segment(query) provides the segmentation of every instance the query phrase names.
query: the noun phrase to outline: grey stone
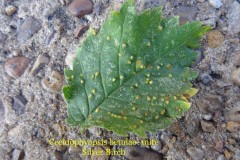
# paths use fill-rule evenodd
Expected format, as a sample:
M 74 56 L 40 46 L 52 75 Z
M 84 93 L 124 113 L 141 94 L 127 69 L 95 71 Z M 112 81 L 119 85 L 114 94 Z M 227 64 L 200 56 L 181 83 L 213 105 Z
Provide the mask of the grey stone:
M 37 74 L 37 73 L 43 66 L 49 62 L 49 58 L 45 56 L 41 55 L 39 55 L 36 60 L 34 64 L 32 70 L 31 68 L 30 75 L 32 75 L 33 76 Z
M 238 53 L 238 54 L 234 56 L 234 63 L 236 66 L 240 66 L 240 53 Z
M 234 70 L 231 75 L 232 81 L 238 86 L 240 86 L 240 68 L 238 68 Z
M 175 10 L 174 9 L 174 13 L 175 15 L 179 15 L 180 17 L 180 24 L 183 24 L 187 22 L 188 21 L 192 21 L 194 20 L 196 15 L 198 11 L 198 9 L 194 7 L 182 6 L 181 6 Z
M 199 130 L 199 120 L 197 119 L 193 119 L 191 122 L 190 121 L 186 127 L 187 127 L 187 133 L 192 137 L 194 137 L 198 134 Z
M 69 153 L 72 154 L 81 154 L 82 152 L 82 148 L 81 148 L 77 146 L 70 146 L 68 150 Z
M 24 22 L 20 27 L 18 31 L 17 38 L 18 41 L 22 43 L 28 40 L 29 39 L 37 32 L 41 29 L 42 25 L 40 20 L 33 17 L 27 17 Z
M 205 114 L 204 116 L 203 114 L 203 119 L 204 119 L 208 121 L 212 119 L 212 115 L 210 114 Z
M 56 160 L 63 160 L 63 153 L 58 151 L 54 151 L 54 153 L 53 153 Z
M 171 4 L 174 6 L 176 6 L 180 4 L 181 2 L 182 4 L 182 0 L 170 0 Z
M 13 98 L 13 108 L 15 112 L 17 115 L 21 115 L 25 113 L 25 106 L 27 103 L 27 101 L 25 97 L 21 95 L 19 95 Z
M 98 2 L 95 6 L 93 10 L 93 12 L 97 15 L 99 15 L 103 7 L 103 6 L 102 2 Z
M 92 11 L 93 7 L 93 3 L 89 0 L 73 0 L 69 6 L 68 5 L 68 9 L 72 15 L 79 17 L 81 17 L 87 14 L 90 14 Z
M 152 7 L 161 6 L 165 7 L 165 6 L 167 2 L 167 0 L 155 0 L 151 3 L 153 3 L 152 6 Z
M 217 159 L 218 160 L 225 160 L 225 159 L 224 155 L 219 155 Z
M 205 73 L 204 73 L 200 75 L 200 80 L 201 80 L 203 84 L 207 85 L 211 83 L 213 80 L 213 79 L 209 74 Z
M 188 155 L 193 159 L 191 160 L 201 160 L 204 156 L 204 151 L 198 148 L 192 147 L 188 147 L 187 150 Z
M 162 154 L 159 153 L 147 148 L 143 148 L 139 146 L 128 146 L 124 148 L 126 152 L 126 153 L 125 157 L 131 160 L 163 160 L 163 158 Z
M 50 76 L 48 77 L 44 77 L 46 78 L 42 79 L 41 83 L 43 88 L 48 91 L 53 92 L 59 92 L 62 88 L 63 82 L 62 84 L 63 80 L 63 76 L 60 73 L 56 71 L 52 71 Z
M 222 4 L 221 0 L 209 0 L 209 3 L 215 8 L 219 8 L 223 5 Z
M 25 154 L 23 150 L 18 149 L 14 149 L 12 153 L 12 160 L 22 160 L 24 158 Z
M 214 113 L 218 110 L 221 110 L 223 107 L 223 98 L 220 96 L 219 95 L 207 94 L 205 97 L 205 99 L 209 102 L 208 111 L 212 113 Z
M 162 143 L 159 139 L 158 144 L 155 145 L 151 145 L 151 147 L 154 151 L 158 151 L 161 150 L 162 146 Z
M 228 10 L 228 16 L 227 14 L 228 20 L 228 31 L 231 33 L 236 35 L 237 34 L 240 32 L 240 24 L 239 26 L 240 22 L 240 3 L 235 0 L 231 5 L 229 9 Z
M 222 140 L 218 140 L 215 144 L 214 149 L 221 153 L 223 152 L 224 145 L 224 141 Z
M 88 128 L 89 133 L 97 137 L 99 137 L 102 133 L 101 129 L 98 127 L 90 127 L 92 128 Z
M 84 34 L 89 28 L 89 25 L 83 25 L 85 26 L 81 26 L 76 30 L 75 35 L 75 37 L 78 38 Z
M 5 41 L 8 37 L 8 35 L 4 34 L 1 30 L 0 32 L 0 44 L 5 42 Z
M 240 130 L 240 123 L 235 122 L 231 121 L 227 122 L 227 124 L 226 129 L 230 132 L 239 132 Z
M 202 129 L 206 132 L 207 132 L 211 133 L 215 131 L 215 128 L 211 122 L 207 122 L 202 120 L 201 123 Z
M 229 120 L 240 123 L 240 106 L 236 106 L 238 107 L 233 107 L 229 112 L 228 116 Z
M 45 134 L 45 130 L 43 128 L 37 127 L 33 129 L 33 136 L 37 136 L 36 137 L 41 139 L 44 138 Z
M 202 96 L 204 97 L 200 99 L 196 99 L 196 103 L 197 107 L 201 110 L 201 112 L 208 114 L 210 113 L 214 113 L 219 110 L 222 110 L 223 106 L 223 98 L 220 96 L 218 95 L 208 94 L 204 96 Z
M 56 145 L 55 147 L 57 151 L 58 151 L 62 152 L 67 150 L 67 146 L 63 145 Z
M 10 16 L 14 14 L 17 10 L 17 8 L 15 6 L 11 5 L 9 7 L 8 5 L 5 9 L 5 10 L 8 16 L 9 15 Z
M 4 122 L 4 120 L 5 116 L 4 118 L 5 114 L 5 109 L 1 98 L 0 101 L 0 124 L 3 120 Z
M 196 99 L 196 104 L 200 111 L 204 113 L 208 113 L 209 112 L 208 107 L 209 109 L 209 102 L 207 100 L 203 99 Z
M 15 57 L 11 58 L 5 62 L 4 67 L 5 71 L 9 74 L 8 75 L 14 78 L 18 78 L 19 77 L 23 74 L 27 67 L 30 61 L 29 58 L 21 56 L 22 57 Z

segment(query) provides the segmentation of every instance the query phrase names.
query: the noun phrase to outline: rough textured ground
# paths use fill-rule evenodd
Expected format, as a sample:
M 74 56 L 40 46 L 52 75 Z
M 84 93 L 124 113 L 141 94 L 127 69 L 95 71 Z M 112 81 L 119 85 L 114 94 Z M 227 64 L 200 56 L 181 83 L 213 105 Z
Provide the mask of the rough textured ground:
M 71 128 L 65 123 L 66 113 L 66 105 L 59 90 L 64 82 L 63 69 L 69 65 L 77 47 L 83 39 L 85 35 L 76 36 L 76 32 L 81 26 L 88 25 L 95 29 L 99 29 L 111 10 L 119 8 L 123 0 L 110 1 L 106 0 L 93 0 L 94 8 L 92 13 L 81 18 L 78 18 L 71 14 L 67 8 L 72 0 L 44 0 L 40 1 L 28 0 L 0 0 L 0 7 L 0 135 L 0 160 L 17 159 L 33 160 L 37 159 L 41 160 L 52 159 L 121 159 L 113 156 L 91 157 L 81 157 L 81 148 L 73 147 L 55 147 L 48 144 L 49 138 L 62 139 L 75 139 L 82 138 L 91 139 L 112 137 L 121 138 L 111 132 L 97 128 L 92 128 L 81 134 L 76 128 Z M 192 107 L 185 116 L 168 128 L 155 135 L 149 135 L 149 138 L 159 138 L 160 142 L 158 146 L 151 146 L 147 147 L 163 154 L 164 158 L 173 160 L 190 159 L 205 159 L 209 160 L 240 159 L 240 116 L 240 68 L 240 44 L 239 40 L 240 26 L 240 2 L 235 0 L 138 0 L 136 6 L 139 11 L 159 5 L 163 5 L 164 16 L 179 15 L 181 23 L 194 20 L 199 20 L 213 27 L 213 31 L 209 32 L 202 40 L 202 46 L 198 51 L 200 56 L 192 67 L 200 73 L 198 79 L 193 82 L 195 87 L 199 89 L 198 93 L 192 100 Z M 152 155 L 152 151 L 135 148 L 136 152 Z M 13 68 L 20 62 L 23 64 L 17 70 Z M 12 57 L 28 57 L 13 60 Z M 133 135 L 128 135 L 132 139 L 139 139 Z

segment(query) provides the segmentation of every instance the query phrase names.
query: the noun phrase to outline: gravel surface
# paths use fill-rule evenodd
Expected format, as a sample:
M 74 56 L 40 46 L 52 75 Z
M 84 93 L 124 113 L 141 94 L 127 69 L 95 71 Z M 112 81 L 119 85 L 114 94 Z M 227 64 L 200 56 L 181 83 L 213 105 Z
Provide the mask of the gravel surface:
M 163 13 L 166 17 L 179 14 L 181 24 L 190 21 L 197 20 L 212 26 L 213 30 L 203 37 L 202 45 L 197 51 L 200 55 L 192 67 L 199 72 L 199 77 L 193 82 L 195 87 L 199 89 L 198 94 L 191 99 L 192 107 L 185 115 L 171 126 L 154 134 L 149 134 L 148 138 L 159 138 L 159 145 L 140 147 L 126 147 L 127 155 L 124 157 L 103 155 L 99 156 L 83 156 L 81 147 L 52 146 L 47 143 L 50 138 L 61 139 L 87 139 L 106 138 L 123 139 L 109 131 L 94 127 L 82 132 L 75 128 L 69 127 L 65 122 L 67 106 L 62 97 L 61 88 L 65 82 L 63 71 L 65 67 L 71 67 L 71 62 L 75 55 L 75 51 L 84 39 L 86 31 L 91 27 L 98 30 L 109 15 L 110 10 L 118 9 L 124 0 L 43 0 L 39 1 L 31 0 L 0 0 L 0 111 L 0 160 L 19 160 L 23 159 L 30 160 L 40 159 L 38 160 L 54 159 L 58 160 L 87 159 L 103 160 L 108 159 L 122 159 L 139 160 L 162 159 L 177 160 L 188 159 L 199 160 L 203 159 L 208 160 L 240 160 L 240 154 L 240 44 L 240 0 L 136 0 L 136 6 L 139 12 L 145 9 L 163 5 Z M 96 146 L 92 149 L 100 148 L 105 152 L 109 148 L 118 148 L 118 146 Z M 142 139 L 130 133 L 128 138 L 137 140 Z

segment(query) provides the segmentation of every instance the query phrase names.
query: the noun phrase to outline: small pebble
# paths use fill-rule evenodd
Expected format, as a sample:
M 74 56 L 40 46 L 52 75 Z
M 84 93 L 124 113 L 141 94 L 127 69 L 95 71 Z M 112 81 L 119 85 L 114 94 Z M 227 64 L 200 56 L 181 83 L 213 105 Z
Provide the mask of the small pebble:
M 236 68 L 238 69 L 235 69 L 232 73 L 231 77 L 233 82 L 238 86 L 240 86 L 240 68 Z
M 227 124 L 226 129 L 230 132 L 239 132 L 240 130 L 240 123 L 235 122 L 231 121 L 227 122 Z
M 209 3 L 215 8 L 219 8 L 223 5 L 222 4 L 221 0 L 209 0 Z
M 89 28 L 89 25 L 85 25 L 80 27 L 76 30 L 75 35 L 75 37 L 78 38 L 84 34 Z
M 211 30 L 213 31 L 209 31 L 207 34 L 207 43 L 208 47 L 212 48 L 216 48 L 220 46 L 224 41 L 225 38 L 222 33 L 217 30 Z
M 101 129 L 98 127 L 94 127 L 96 126 L 89 128 L 88 129 L 89 133 L 97 137 L 100 137 L 102 133 Z
M 5 9 L 5 10 L 8 16 L 9 15 L 10 16 L 14 14 L 17 10 L 17 8 L 15 6 L 11 5 L 9 7 L 8 5 Z
M 228 12 L 227 16 L 228 20 L 227 23 L 228 21 L 228 30 L 231 34 L 235 35 L 239 35 L 238 34 L 240 31 L 240 5 L 239 1 L 237 2 L 236 0 L 232 2 L 230 7 L 228 7 Z
M 224 154 L 227 160 L 229 160 L 232 156 L 232 155 L 228 150 L 224 150 Z
M 27 67 L 30 62 L 29 58 L 25 57 L 15 57 L 13 58 L 12 58 L 6 61 L 4 66 L 5 70 L 8 74 L 10 76 L 14 78 L 18 78 L 19 77 L 23 74 Z
M 84 18 L 85 18 L 90 22 L 92 22 L 94 17 L 94 15 L 92 14 L 88 14 L 90 15 L 85 15 Z
M 66 3 L 65 0 L 59 0 L 60 2 L 63 6 L 67 4 Z
M 69 153 L 72 154 L 81 154 L 82 152 L 82 148 L 81 148 L 77 146 L 73 146 L 71 145 L 68 150 Z
M 209 132 L 210 133 L 215 131 L 215 128 L 211 122 L 207 122 L 202 120 L 201 123 L 202 128 L 205 132 Z
M 208 107 L 208 111 L 212 112 L 210 113 L 214 113 L 218 110 L 221 110 L 223 106 L 223 104 L 224 102 L 222 97 L 218 95 L 211 94 L 207 94 L 205 98 L 209 103 L 210 105 Z
M 23 95 L 19 95 L 15 97 L 13 97 L 13 108 L 15 112 L 17 115 L 21 115 L 25 113 L 25 105 L 26 105 L 28 101 L 26 99 Z
M 224 155 L 219 155 L 217 159 L 218 160 L 225 160 L 225 159 Z
M 154 151 L 158 151 L 161 150 L 162 146 L 162 142 L 159 140 L 157 145 L 151 145 L 151 147 Z
M 203 119 L 204 119 L 208 121 L 212 119 L 212 115 L 210 114 L 205 114 L 204 116 L 203 114 Z
M 203 84 L 207 85 L 211 83 L 213 80 L 213 79 L 209 74 L 205 73 L 204 73 L 200 75 L 200 80 L 201 80 Z
M 64 151 L 68 148 L 64 145 L 57 145 L 55 146 L 56 150 L 62 152 L 60 151 Z
M 34 136 L 38 138 L 43 139 L 45 135 L 45 130 L 43 128 L 37 127 L 33 129 L 32 132 L 33 132 L 33 136 Z
M 30 72 L 30 75 L 34 76 L 35 75 L 36 75 L 39 70 L 46 64 L 48 64 L 49 60 L 49 58 L 45 56 L 41 55 L 39 55 L 36 60 Z
M 64 153 L 56 150 L 56 152 L 55 150 L 53 154 L 56 160 L 63 160 L 63 155 Z
M 0 99 L 0 122 L 1 124 L 4 119 L 5 113 L 5 108 L 3 104 L 2 99 Z
M 229 112 L 228 116 L 229 120 L 240 123 L 240 106 L 238 106 L 233 108 L 229 111 Z
M 8 37 L 8 35 L 4 34 L 1 30 L 0 33 L 0 44 L 5 42 Z
M 199 109 L 202 113 L 208 113 L 209 112 L 208 107 L 209 109 L 209 102 L 207 100 L 203 99 L 197 99 L 196 102 L 196 104 Z
M 238 53 L 234 58 L 234 64 L 238 67 L 240 67 L 240 53 Z
M 24 159 L 25 154 L 23 150 L 18 149 L 14 149 L 12 153 L 12 160 L 20 160 Z
M 68 5 L 68 9 L 72 15 L 79 17 L 81 17 L 87 14 L 90 14 L 92 11 L 93 7 L 93 3 L 89 0 L 73 0 L 69 6 Z
M 22 25 L 19 27 L 17 36 L 17 40 L 22 43 L 23 43 L 29 39 L 37 32 L 41 29 L 42 25 L 42 23 L 40 19 L 38 19 L 31 17 L 26 17 Z
M 222 153 L 223 152 L 224 144 L 223 140 L 218 140 L 220 141 L 217 141 L 214 147 L 218 152 Z
M 187 22 L 188 21 L 192 21 L 194 20 L 198 10 L 196 9 L 198 8 L 185 6 L 180 6 L 180 7 L 175 10 L 174 9 L 174 14 L 177 15 L 181 16 L 180 17 L 180 24 L 183 24 Z
M 42 79 L 41 83 L 43 88 L 48 91 L 57 93 L 58 92 L 62 89 L 63 82 L 63 78 L 61 74 L 60 73 L 56 71 L 52 71 L 51 75 L 50 76 L 43 79 Z
M 123 149 L 125 149 L 126 153 L 125 157 L 131 160 L 163 160 L 163 158 L 162 154 L 159 153 L 155 151 L 151 151 L 153 150 L 147 148 L 143 148 L 139 146 L 127 146 Z
M 199 120 L 197 119 L 195 119 L 190 122 L 188 122 L 187 126 L 186 124 L 187 129 L 187 133 L 192 137 L 198 136 L 197 135 L 199 131 L 199 125 L 200 127 L 199 122 Z
M 95 14 L 98 15 L 99 15 L 103 7 L 103 6 L 102 2 L 99 2 L 95 5 L 94 9 L 93 9 Z
M 193 159 L 191 160 L 202 160 L 202 159 L 204 156 L 204 151 L 198 148 L 192 147 L 188 147 L 187 150 L 188 155 Z
M 171 128 L 169 128 L 172 133 L 177 136 L 180 136 L 182 132 L 183 132 L 181 127 L 180 127 L 179 123 L 174 123 L 174 124 L 169 127 Z

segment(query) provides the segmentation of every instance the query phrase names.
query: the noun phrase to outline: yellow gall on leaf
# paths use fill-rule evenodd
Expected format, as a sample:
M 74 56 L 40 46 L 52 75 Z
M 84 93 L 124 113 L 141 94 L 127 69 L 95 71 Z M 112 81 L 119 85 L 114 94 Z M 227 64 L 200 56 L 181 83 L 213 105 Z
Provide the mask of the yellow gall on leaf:
M 99 71 L 95 72 L 95 77 L 97 77 L 101 74 L 98 72 Z
M 84 80 L 81 79 L 80 82 L 82 85 L 84 82 Z
M 161 30 L 163 29 L 161 25 L 158 26 L 159 31 L 163 31 Z
M 165 114 L 166 110 L 164 109 L 160 111 L 160 114 L 163 115 Z
M 99 108 L 96 108 L 95 112 L 98 113 L 99 112 Z

